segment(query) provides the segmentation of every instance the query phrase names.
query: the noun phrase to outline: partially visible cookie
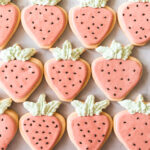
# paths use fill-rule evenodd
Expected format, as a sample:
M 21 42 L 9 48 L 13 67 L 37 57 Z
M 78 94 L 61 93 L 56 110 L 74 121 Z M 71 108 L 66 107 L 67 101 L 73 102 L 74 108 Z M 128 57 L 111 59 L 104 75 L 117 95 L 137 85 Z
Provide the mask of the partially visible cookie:
M 33 150 L 52 150 L 62 137 L 64 133 L 65 129 L 65 120 L 63 116 L 57 113 L 55 113 L 57 109 L 61 103 L 58 101 L 54 101 L 47 103 L 46 104 L 45 98 L 45 94 L 41 94 L 39 98 L 37 103 L 29 102 L 24 102 L 24 107 L 31 113 L 28 113 L 22 116 L 19 122 L 19 126 L 20 132 L 22 136 L 27 143 L 31 148 Z
M 41 62 L 37 59 L 31 57 L 36 53 L 36 50 L 33 48 L 27 48 L 23 49 L 17 44 L 14 45 L 4 50 L 0 53 L 0 57 L 2 60 L 0 66 L 0 88 L 4 90 L 14 101 L 18 103 L 21 102 L 25 101 L 39 85 L 41 83 L 43 75 L 43 66 Z
M 92 62 L 92 75 L 94 80 L 97 85 L 104 93 L 110 100 L 118 101 L 124 99 L 132 89 L 136 86 L 140 79 L 142 75 L 142 65 L 139 60 L 135 58 L 130 56 L 132 52 L 133 46 L 134 45 L 130 45 L 124 46 L 117 42 L 113 41 L 110 47 L 105 47 L 101 46 L 96 49 L 96 51 L 103 55 L 101 56 L 103 57 L 98 58 Z

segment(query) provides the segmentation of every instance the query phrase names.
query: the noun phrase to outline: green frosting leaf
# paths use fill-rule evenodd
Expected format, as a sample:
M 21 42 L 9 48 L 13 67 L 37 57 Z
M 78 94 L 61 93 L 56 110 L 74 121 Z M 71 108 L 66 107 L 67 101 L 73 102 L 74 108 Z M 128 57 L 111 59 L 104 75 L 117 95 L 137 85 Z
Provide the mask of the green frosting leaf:
M 75 61 L 80 58 L 80 55 L 84 52 L 84 48 L 80 48 L 72 49 L 72 46 L 70 42 L 69 41 L 65 41 L 63 45 L 62 49 L 57 47 L 52 50 L 53 55 L 56 59 L 57 60 L 67 60 L 71 59 L 71 60 Z
M 107 3 L 108 0 L 80 0 L 81 6 L 82 7 L 87 7 L 98 8 L 105 7 Z
M 62 102 L 57 101 L 53 101 L 48 103 L 46 103 L 46 99 L 45 101 L 46 96 L 45 94 L 41 94 L 39 98 L 37 103 L 29 102 L 24 102 L 23 104 L 24 108 L 28 110 L 33 116 L 40 116 L 44 115 L 49 116 L 53 116 L 53 115 L 59 107 L 61 103 Z
M 128 0 L 131 2 L 150 2 L 150 0 Z
M 43 5 L 47 5 L 54 6 L 58 4 L 56 3 L 58 3 L 62 0 L 32 0 L 33 5 L 34 4 Z
M 6 111 L 8 107 L 10 107 L 12 102 L 11 98 L 6 98 L 8 99 L 1 100 L 0 103 L 0 114 L 2 114 Z
M 86 100 L 85 103 L 81 102 L 77 100 L 72 101 L 71 103 L 73 107 L 74 107 L 76 111 L 79 116 L 90 116 L 99 115 L 102 111 L 104 109 L 110 104 L 110 101 L 109 100 L 105 100 L 98 102 L 97 101 L 94 105 L 95 99 L 96 98 L 92 95 L 89 95 Z
M 130 114 L 141 113 L 148 115 L 150 114 L 150 103 L 147 104 L 145 103 L 144 102 L 143 96 L 140 94 L 137 98 L 137 99 L 138 100 L 134 101 L 127 99 L 123 101 L 119 102 L 118 103 L 123 107 L 128 110 L 128 111 Z
M 19 45 L 15 44 L 13 46 L 6 49 L 0 52 L 0 59 L 1 59 L 5 62 L 12 61 L 10 60 L 15 60 L 15 59 L 17 60 L 26 61 L 30 59 L 36 52 L 37 51 L 33 48 L 29 48 L 21 49 L 21 47 Z
M 6 5 L 10 2 L 12 1 L 10 0 L 0 0 L 0 5 Z
M 112 41 L 112 43 L 110 47 L 107 47 L 101 46 L 96 49 L 96 51 L 100 53 L 104 58 L 108 60 L 113 59 L 122 59 L 124 60 L 128 59 L 128 58 L 131 54 L 132 53 L 132 49 L 135 47 L 132 45 L 123 46 L 123 45 L 115 41 Z

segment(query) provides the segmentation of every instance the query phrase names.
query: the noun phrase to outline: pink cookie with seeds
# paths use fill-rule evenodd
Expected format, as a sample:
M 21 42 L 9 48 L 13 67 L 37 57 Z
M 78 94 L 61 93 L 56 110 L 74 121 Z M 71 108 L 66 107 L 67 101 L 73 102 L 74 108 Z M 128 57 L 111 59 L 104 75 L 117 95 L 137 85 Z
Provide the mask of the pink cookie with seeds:
M 114 27 L 114 26 L 116 22 L 116 15 L 115 13 L 110 7 L 106 6 L 107 0 L 93 0 L 91 3 L 91 0 L 80 0 L 81 4 L 81 6 L 72 8 L 71 9 L 69 13 L 69 20 L 70 26 L 75 35 L 76 35 L 85 47 L 91 49 L 95 48 L 99 45 L 100 45 L 103 40 L 108 36 Z
M 139 46 L 143 46 L 144 45 L 150 41 L 150 12 L 149 14 L 150 8 L 150 1 L 144 0 L 130 0 L 130 1 L 123 4 L 119 7 L 118 12 L 118 17 L 119 23 L 122 29 L 132 44 Z
M 61 0 L 54 1 L 56 0 L 43 0 L 45 1 L 32 0 L 33 4 L 32 6 L 29 6 L 23 9 L 22 12 L 22 24 L 24 28 L 27 33 L 41 48 L 48 49 L 52 47 L 53 45 L 62 34 L 64 31 L 66 27 L 67 23 L 67 15 L 66 11 L 62 8 L 58 6 L 54 6 Z
M 73 113 L 68 116 L 67 123 L 67 129 L 69 136 L 71 140 L 78 150 L 97 150 L 101 149 L 104 144 L 107 140 L 112 130 L 112 119 L 110 115 L 101 111 L 104 109 L 108 106 L 110 102 L 107 100 L 101 101 L 94 104 L 94 97 L 93 95 L 89 95 L 84 103 L 77 100 L 72 101 L 71 103 L 76 110 L 77 111 Z
M 41 62 L 37 59 L 33 58 L 30 58 L 36 53 L 35 49 L 31 48 L 20 49 L 22 48 L 18 45 L 16 44 L 4 50 L 0 53 L 0 57 L 2 60 L 0 67 L 0 87 L 17 103 L 25 101 L 39 85 L 41 82 L 43 75 L 43 66 Z
M 79 58 L 80 56 L 84 51 L 84 50 L 85 49 L 81 48 L 72 49 L 72 46 L 70 42 L 69 41 L 65 41 L 62 49 L 58 48 L 55 48 L 51 49 L 52 52 L 55 58 L 47 61 L 44 66 L 44 71 L 46 80 L 48 84 L 54 91 L 61 100 L 66 101 L 72 101 L 80 92 L 86 85 L 87 84 L 91 74 L 91 70 L 89 64 L 84 60 Z
M 117 113 L 114 118 L 114 130 L 116 135 L 122 144 L 129 150 L 149 150 L 150 148 L 150 144 L 149 146 L 150 140 L 150 105 L 149 103 L 145 103 L 142 96 L 140 95 L 139 95 L 136 101 L 129 100 L 129 99 L 119 102 L 121 106 L 122 106 L 127 110 Z
M 136 86 L 140 79 L 142 75 L 142 65 L 136 58 L 132 57 L 130 57 L 133 47 L 133 45 L 130 45 L 124 46 L 117 42 L 113 41 L 110 47 L 105 47 L 101 46 L 96 49 L 97 52 L 101 53 L 103 57 L 98 58 L 92 62 L 92 75 L 94 80 L 97 85 L 104 93 L 110 100 L 118 101 L 124 99 L 132 89 Z
M 55 113 L 57 109 L 61 103 L 58 101 L 54 101 L 47 103 L 46 104 L 45 98 L 45 94 L 41 94 L 39 98 L 37 103 L 29 102 L 24 102 L 24 107 L 31 113 L 28 113 L 22 116 L 19 122 L 20 128 L 20 132 L 22 136 L 29 146 L 34 150 L 42 150 L 40 149 L 47 150 L 52 150 L 62 137 L 64 133 L 65 129 L 65 119 L 60 114 L 56 113 Z

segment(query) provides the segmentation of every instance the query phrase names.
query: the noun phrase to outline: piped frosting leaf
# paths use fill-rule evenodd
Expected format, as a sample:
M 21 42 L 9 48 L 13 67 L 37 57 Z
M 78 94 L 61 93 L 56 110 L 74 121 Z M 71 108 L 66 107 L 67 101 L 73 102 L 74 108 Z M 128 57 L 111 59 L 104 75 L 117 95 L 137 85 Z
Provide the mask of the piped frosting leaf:
M 59 107 L 61 103 L 62 102 L 56 101 L 52 101 L 48 103 L 46 103 L 46 99 L 45 101 L 46 96 L 45 94 L 41 94 L 39 97 L 38 101 L 36 102 L 38 103 L 28 102 L 24 102 L 23 104 L 24 108 L 28 110 L 30 113 L 31 114 L 34 116 L 40 116 L 44 115 L 49 116 L 53 116 L 53 115 Z
M 21 49 L 21 48 L 18 44 L 14 44 L 13 46 L 6 49 L 0 52 L 0 59 L 1 59 L 5 62 L 12 61 L 10 60 L 15 60 L 15 59 L 17 60 L 26 61 L 30 59 L 36 52 L 37 51 L 33 48 L 29 48 Z
M 128 0 L 131 2 L 150 2 L 150 0 Z
M 130 55 L 131 55 L 132 51 L 132 50 L 134 47 L 135 46 L 131 45 L 124 46 L 118 42 L 114 41 L 112 41 L 112 43 L 110 47 L 107 47 L 101 46 L 96 49 L 96 51 L 100 53 L 103 57 L 104 58 L 108 60 L 113 59 L 120 59 L 127 60 Z
M 52 49 L 53 56 L 57 59 L 55 60 L 70 60 L 70 59 L 74 61 L 78 60 L 79 59 L 81 54 L 84 52 L 84 48 L 78 48 L 72 49 L 72 46 L 70 42 L 66 40 L 63 45 L 62 48 L 62 49 L 57 47 Z
M 54 6 L 58 4 L 61 0 L 32 0 L 33 5 L 34 4 L 41 5 L 47 5 Z
M 12 1 L 10 0 L 0 0 L 0 5 L 6 5 L 10 2 Z
M 127 99 L 123 101 L 118 102 L 121 106 L 128 110 L 128 111 L 130 114 L 141 113 L 148 115 L 150 114 L 150 103 L 146 103 L 148 104 L 144 103 L 143 95 L 142 97 L 141 93 L 137 98 L 137 100 L 135 101 L 133 101 L 129 99 Z
M 6 111 L 8 107 L 10 107 L 12 102 L 11 98 L 6 98 L 8 99 L 4 99 L 0 101 L 0 114 L 2 114 Z
M 81 7 L 87 7 L 98 8 L 105 7 L 108 1 L 109 0 L 80 0 Z
M 105 100 L 98 102 L 95 103 L 95 97 L 93 95 L 89 95 L 86 100 L 85 103 L 81 102 L 77 100 L 72 101 L 71 103 L 73 107 L 74 107 L 76 111 L 79 116 L 90 116 L 99 115 L 102 111 L 104 109 L 110 104 L 110 101 L 109 100 Z

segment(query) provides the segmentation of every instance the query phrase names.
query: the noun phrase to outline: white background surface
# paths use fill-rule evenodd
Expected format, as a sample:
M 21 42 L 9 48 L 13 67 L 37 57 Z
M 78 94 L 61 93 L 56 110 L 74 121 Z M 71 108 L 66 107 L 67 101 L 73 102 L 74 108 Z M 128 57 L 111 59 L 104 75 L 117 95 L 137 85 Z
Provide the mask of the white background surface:
M 144 71 L 143 76 L 140 82 L 128 96 L 127 98 L 134 99 L 139 93 L 143 94 L 146 100 L 150 100 L 150 85 L 149 87 L 150 82 L 150 78 L 148 73 L 150 73 L 150 66 L 149 68 L 150 60 L 150 43 L 143 47 L 135 47 L 132 55 L 138 58 L 142 62 Z M 24 31 L 21 24 L 20 24 L 19 28 L 14 36 L 7 46 L 11 46 L 15 43 L 19 43 L 23 47 L 32 47 L 36 48 L 38 52 L 35 57 L 40 59 L 44 63 L 49 59 L 53 57 L 51 53 L 47 50 L 43 50 L 38 47 L 28 36 Z M 80 93 L 76 99 L 85 100 L 88 95 L 91 94 L 95 95 L 97 102 L 106 98 L 104 94 L 99 90 L 91 78 L 88 84 L 84 90 Z M 44 79 L 43 79 L 42 83 L 36 91 L 32 94 L 28 100 L 32 101 L 36 101 L 40 93 L 47 93 L 47 100 L 51 100 L 58 99 L 54 92 L 50 89 Z M 113 32 L 109 36 L 101 45 L 110 45 L 111 41 L 114 39 L 125 44 L 129 44 L 128 40 L 121 30 L 117 22 Z M 64 33 L 54 46 L 54 47 L 58 46 L 61 47 L 63 42 L 68 39 L 73 43 L 73 47 L 78 47 L 82 46 L 79 40 L 75 37 L 70 29 L 69 24 Z M 125 150 L 124 146 L 117 140 L 117 139 L 113 132 L 110 137 L 101 150 Z M 8 146 L 8 150 L 30 150 L 29 146 L 25 143 L 21 136 L 19 132 L 18 132 L 12 143 Z M 55 150 L 76 150 L 76 149 L 69 139 L 66 131 L 64 136 L 54 149 Z M 60 113 L 66 118 L 70 113 L 74 111 L 73 107 L 68 103 L 63 103 L 60 107 L 58 111 Z M 81 57 L 88 61 L 90 64 L 96 58 L 100 56 L 97 52 L 91 50 L 87 50 Z M 78 5 L 78 0 L 62 0 L 62 2 L 58 4 L 68 11 L 72 7 Z M 113 116 L 118 112 L 122 110 L 122 109 L 116 102 L 112 102 L 112 103 L 106 111 Z M 12 107 L 20 116 L 26 113 L 26 111 L 21 104 L 17 104 L 13 103 Z M 120 4 L 127 0 L 109 0 L 108 5 L 116 11 Z M 21 9 L 29 5 L 30 0 L 14 0 L 13 2 L 18 5 Z M 8 96 L 0 89 L 0 98 L 5 98 Z

